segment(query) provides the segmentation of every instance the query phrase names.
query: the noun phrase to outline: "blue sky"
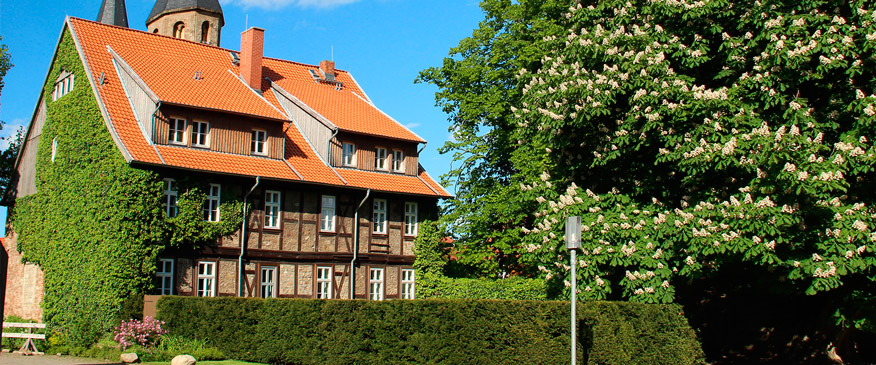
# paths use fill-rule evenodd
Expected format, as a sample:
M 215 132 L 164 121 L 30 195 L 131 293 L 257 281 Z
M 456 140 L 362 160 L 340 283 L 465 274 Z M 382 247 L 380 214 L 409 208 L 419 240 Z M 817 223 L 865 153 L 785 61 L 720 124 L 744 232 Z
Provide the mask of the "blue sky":
M 240 34 L 248 26 L 265 28 L 265 56 L 315 64 L 322 60 L 334 58 L 337 68 L 351 72 L 375 104 L 385 112 L 429 141 L 420 157 L 420 162 L 435 179 L 450 169 L 451 157 L 437 154 L 437 150 L 449 137 L 447 116 L 435 105 L 434 94 L 437 90 L 433 85 L 412 83 L 420 71 L 431 66 L 439 66 L 451 47 L 472 33 L 483 16 L 476 0 L 220 0 L 226 21 L 221 34 L 221 47 L 239 50 Z M 66 15 L 92 20 L 96 18 L 102 0 L 47 1 L 43 0 L 0 0 L 0 33 L 12 56 L 13 67 L 4 78 L 5 85 L 0 96 L 0 120 L 7 122 L 0 135 L 8 135 L 29 122 Z M 145 20 L 155 0 L 126 0 L 128 19 L 130 28 L 145 30 Z M 5 222 L 5 208 L 0 208 L 0 219 Z

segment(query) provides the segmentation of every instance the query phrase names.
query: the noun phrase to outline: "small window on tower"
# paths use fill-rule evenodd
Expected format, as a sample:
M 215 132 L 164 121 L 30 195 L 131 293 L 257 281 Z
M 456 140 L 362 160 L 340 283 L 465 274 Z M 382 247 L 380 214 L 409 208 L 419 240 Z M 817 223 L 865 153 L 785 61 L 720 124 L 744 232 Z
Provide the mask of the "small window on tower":
M 201 36 L 201 41 L 202 43 L 206 43 L 208 42 L 209 22 L 205 20 L 202 24 L 201 31 L 202 31 Z
M 185 26 L 183 22 L 180 21 L 175 24 L 173 28 L 173 37 L 176 38 L 183 38 L 183 34 Z

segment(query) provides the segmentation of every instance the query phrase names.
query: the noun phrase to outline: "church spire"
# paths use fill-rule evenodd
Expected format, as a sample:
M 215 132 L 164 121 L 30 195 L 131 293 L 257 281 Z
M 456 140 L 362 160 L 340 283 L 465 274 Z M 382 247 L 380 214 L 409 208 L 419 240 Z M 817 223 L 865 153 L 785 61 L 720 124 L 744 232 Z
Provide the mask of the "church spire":
M 102 23 L 124 27 L 128 28 L 128 22 L 125 3 L 125 0 L 103 0 L 96 20 Z

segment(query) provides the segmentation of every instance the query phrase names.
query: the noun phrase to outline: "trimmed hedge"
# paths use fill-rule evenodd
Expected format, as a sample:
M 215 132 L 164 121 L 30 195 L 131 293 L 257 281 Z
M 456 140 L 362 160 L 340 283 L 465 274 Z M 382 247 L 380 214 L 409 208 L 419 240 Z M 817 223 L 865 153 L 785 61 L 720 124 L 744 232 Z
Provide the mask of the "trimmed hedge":
M 469 278 L 453 278 L 428 272 L 418 277 L 417 294 L 419 298 L 428 299 L 499 299 L 522 300 L 547 300 L 547 287 L 544 279 L 535 279 L 513 276 L 506 279 L 499 279 L 493 280 Z
M 384 301 L 232 298 L 202 298 L 165 296 L 158 301 L 158 317 L 164 321 L 171 334 L 203 340 L 235 359 L 268 363 L 300 364 L 331 363 L 468 363 L 472 364 L 513 363 L 569 363 L 569 302 L 543 301 L 470 300 L 411 300 Z M 702 350 L 678 305 L 655 305 L 621 302 L 590 302 L 581 304 L 579 312 L 579 362 L 595 364 L 690 364 L 703 362 Z

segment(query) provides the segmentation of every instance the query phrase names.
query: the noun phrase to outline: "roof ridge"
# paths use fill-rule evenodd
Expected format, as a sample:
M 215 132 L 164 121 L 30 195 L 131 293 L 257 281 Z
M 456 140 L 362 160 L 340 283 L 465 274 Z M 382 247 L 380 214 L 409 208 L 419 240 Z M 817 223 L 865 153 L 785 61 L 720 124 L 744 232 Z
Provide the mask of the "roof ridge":
M 140 33 L 144 35 L 161 37 L 169 40 L 187 42 L 191 44 L 210 48 L 214 48 L 225 51 L 238 53 L 240 52 L 226 48 L 206 43 L 197 42 L 185 39 L 172 37 L 172 36 L 149 32 L 143 30 L 117 26 L 93 21 L 86 19 L 70 16 L 71 20 L 81 21 L 98 26 L 105 26 L 135 33 Z
M 294 64 L 302 66 L 309 66 L 319 68 L 319 64 L 313 64 L 295 61 L 291 60 L 287 60 L 273 57 L 268 57 L 264 56 L 261 58 L 280 62 Z M 349 71 L 341 69 L 336 68 L 335 71 L 338 72 L 342 72 L 347 74 L 351 74 Z M 239 51 L 236 52 L 239 53 Z

